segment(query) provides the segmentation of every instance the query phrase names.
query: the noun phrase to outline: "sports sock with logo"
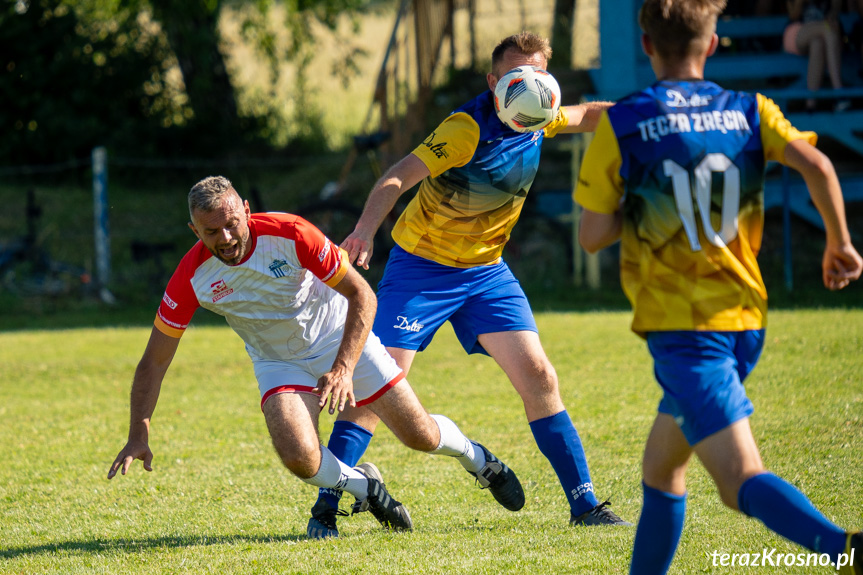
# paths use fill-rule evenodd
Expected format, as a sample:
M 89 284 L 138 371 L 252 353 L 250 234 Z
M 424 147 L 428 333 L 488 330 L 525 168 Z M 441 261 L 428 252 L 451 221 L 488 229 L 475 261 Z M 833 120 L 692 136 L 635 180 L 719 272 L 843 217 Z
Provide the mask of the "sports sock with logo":
M 336 420 L 327 445 L 328 449 L 338 459 L 349 467 L 355 466 L 367 449 L 373 435 L 370 431 L 361 426 L 349 421 Z M 324 499 L 332 508 L 337 508 L 343 491 L 329 488 L 320 488 L 318 501 Z
M 577 516 L 589 511 L 598 505 L 591 480 L 585 454 L 579 436 L 566 410 L 557 414 L 530 422 L 531 431 L 540 450 L 550 462 L 557 475 L 569 502 L 572 514 Z
M 686 495 L 677 495 L 657 490 L 642 483 L 643 491 L 643 506 L 637 527 L 630 567 L 630 575 L 666 573 L 674 556 L 683 530 L 686 506 Z
M 485 455 L 481 449 L 476 449 L 470 441 L 450 419 L 442 415 L 432 414 L 431 416 L 438 425 L 440 432 L 440 445 L 431 453 L 437 455 L 443 455 L 455 457 L 467 471 L 475 473 L 479 472 L 485 463 Z
M 329 487 L 334 488 L 338 486 L 360 500 L 365 499 L 368 494 L 368 480 L 362 473 L 340 461 L 325 447 L 321 445 L 321 454 L 322 458 L 319 470 L 314 476 L 303 480 L 305 482 L 320 487 Z
M 738 492 L 738 507 L 744 514 L 758 519 L 774 532 L 814 552 L 828 554 L 834 562 L 844 550 L 846 541 L 846 532 L 831 522 L 795 487 L 780 477 L 768 472 L 753 476 L 745 481 Z

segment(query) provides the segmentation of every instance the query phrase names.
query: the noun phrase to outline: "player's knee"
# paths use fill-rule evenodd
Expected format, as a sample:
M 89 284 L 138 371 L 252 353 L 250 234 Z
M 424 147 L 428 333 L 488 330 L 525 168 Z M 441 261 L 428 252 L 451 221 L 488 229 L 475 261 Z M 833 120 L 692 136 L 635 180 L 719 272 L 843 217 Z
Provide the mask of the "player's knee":
M 649 487 L 667 493 L 672 493 L 680 495 L 686 492 L 685 472 L 685 468 L 671 467 L 664 463 L 646 458 L 642 463 L 643 482 Z
M 426 422 L 421 425 L 417 425 L 399 437 L 403 444 L 411 449 L 423 452 L 431 452 L 438 448 L 440 440 L 440 436 L 437 425 L 431 417 L 428 417 Z
M 549 361 L 546 360 L 540 369 L 540 377 L 544 387 L 547 391 L 547 393 L 555 394 L 559 393 L 558 386 L 558 377 L 556 371 Z
M 302 479 L 308 479 L 314 476 L 317 472 L 320 464 L 309 458 L 296 458 L 282 458 L 283 463 L 288 470 L 299 478 Z
M 527 396 L 534 397 L 550 397 L 559 395 L 558 377 L 554 368 L 548 360 L 532 364 L 529 374 L 525 377 L 528 381 L 526 385 L 518 386 L 523 398 Z
M 317 472 L 320 465 L 320 448 L 316 445 L 313 450 L 310 446 L 304 446 L 298 443 L 289 447 L 277 445 L 274 441 L 274 446 L 284 466 L 293 474 L 302 479 L 307 479 L 314 476 Z
M 748 473 L 744 470 L 740 470 L 723 475 L 718 473 L 714 478 L 722 503 L 727 507 L 733 510 L 739 510 L 738 496 L 741 488 L 746 479 L 754 474 Z
M 738 495 L 739 489 L 728 488 L 724 488 L 720 487 L 719 490 L 720 499 L 725 506 L 735 511 L 739 510 L 738 501 Z
M 673 475 L 658 473 L 656 469 L 647 467 L 643 467 L 643 481 L 647 486 L 662 492 L 672 492 L 674 481 Z

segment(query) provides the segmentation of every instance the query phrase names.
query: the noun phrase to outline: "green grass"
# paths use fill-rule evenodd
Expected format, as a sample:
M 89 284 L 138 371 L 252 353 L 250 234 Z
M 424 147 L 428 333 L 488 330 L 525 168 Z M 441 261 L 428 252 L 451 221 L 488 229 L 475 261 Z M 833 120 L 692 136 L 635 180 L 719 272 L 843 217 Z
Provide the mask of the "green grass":
M 626 573 L 634 529 L 572 529 L 567 526 L 568 510 L 554 473 L 536 449 L 516 394 L 490 358 L 465 356 L 448 328 L 415 363 L 410 381 L 429 410 L 447 414 L 471 436 L 481 440 L 517 470 L 527 493 L 527 506 L 516 515 L 499 508 L 488 494 L 475 488 L 456 462 L 407 451 L 381 426 L 366 457 L 380 467 L 393 494 L 408 505 L 417 527 L 412 534 L 385 534 L 368 514 L 341 520 L 342 539 L 323 542 L 306 541 L 303 533 L 316 490 L 293 477 L 279 464 L 267 437 L 251 367 L 238 338 L 224 326 L 190 328 L 165 382 L 153 424 L 154 472 L 146 473 L 137 461 L 127 476 L 106 480 L 107 468 L 123 444 L 127 430 L 129 381 L 149 334 L 148 327 L 0 332 L 0 534 L 0 573 L 533 573 Z M 774 311 L 764 358 L 747 384 L 757 410 L 752 422 L 767 466 L 803 489 L 831 520 L 848 527 L 863 528 L 863 468 L 859 451 L 863 440 L 863 386 L 860 379 L 863 338 L 863 310 Z M 584 441 L 599 496 L 611 499 L 618 514 L 635 521 L 640 508 L 639 457 L 659 397 L 644 344 L 628 331 L 629 313 L 543 313 L 537 316 L 544 344 L 560 376 L 564 399 Z M 719 552 L 798 551 L 755 522 L 724 509 L 702 468 L 694 463 L 689 476 L 690 500 L 686 528 L 673 573 L 726 572 L 711 566 L 706 553 Z M 332 420 L 324 413 L 321 428 L 327 434 Z M 789 573 L 785 566 L 761 571 Z M 794 573 L 826 572 L 809 568 Z

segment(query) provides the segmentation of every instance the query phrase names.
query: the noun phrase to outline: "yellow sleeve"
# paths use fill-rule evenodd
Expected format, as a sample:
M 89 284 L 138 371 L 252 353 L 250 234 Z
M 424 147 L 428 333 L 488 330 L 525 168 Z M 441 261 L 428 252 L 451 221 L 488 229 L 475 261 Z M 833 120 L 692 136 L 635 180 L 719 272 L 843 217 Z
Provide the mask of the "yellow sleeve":
M 158 330 L 165 335 L 173 338 L 180 339 L 186 330 L 173 327 L 169 325 L 157 314 L 157 315 L 154 321 L 154 327 Z
M 574 201 L 590 211 L 603 214 L 614 214 L 618 209 L 625 190 L 625 185 L 620 173 L 622 159 L 618 142 L 606 112 L 602 112 L 594 137 L 583 158 L 576 188 L 573 195 Z
M 554 120 L 544 128 L 546 138 L 547 137 L 554 137 L 562 129 L 568 126 L 568 122 L 569 120 L 568 115 L 565 111 L 564 107 L 561 107 L 558 114 Z
M 758 105 L 758 111 L 761 123 L 761 138 L 766 160 L 784 163 L 784 151 L 787 144 L 792 141 L 804 139 L 814 146 L 817 141 L 817 133 L 809 131 L 803 132 L 796 129 L 785 117 L 778 105 L 772 100 L 760 94 L 756 94 Z
M 350 265 L 350 261 L 348 252 L 340 247 L 338 248 L 340 255 L 338 267 L 334 273 L 323 283 L 332 288 L 339 284 L 346 274 Z
M 451 168 L 463 166 L 468 163 L 473 156 L 479 143 L 479 126 L 471 116 L 462 112 L 458 112 L 445 119 L 412 153 L 420 159 L 429 170 L 431 177 L 436 177 Z

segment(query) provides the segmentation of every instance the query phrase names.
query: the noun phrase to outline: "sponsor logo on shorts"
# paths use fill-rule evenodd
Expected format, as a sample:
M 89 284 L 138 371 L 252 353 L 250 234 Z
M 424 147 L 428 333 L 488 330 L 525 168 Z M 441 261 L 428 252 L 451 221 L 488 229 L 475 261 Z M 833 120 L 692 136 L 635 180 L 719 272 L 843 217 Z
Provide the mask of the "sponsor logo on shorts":
M 162 300 L 169 308 L 173 310 L 176 309 L 176 308 L 178 304 L 171 299 L 168 295 L 166 291 L 163 296 Z
M 228 287 L 224 281 L 220 279 L 212 284 L 211 285 L 213 296 L 212 302 L 214 303 L 227 296 L 233 293 L 233 289 Z
M 411 322 L 406 317 L 402 316 L 398 316 L 396 320 L 396 324 L 392 328 L 413 332 L 419 332 L 425 325 L 420 323 L 416 319 Z
M 288 265 L 285 260 L 274 260 L 268 267 L 275 277 L 278 278 L 285 277 L 285 269 Z

